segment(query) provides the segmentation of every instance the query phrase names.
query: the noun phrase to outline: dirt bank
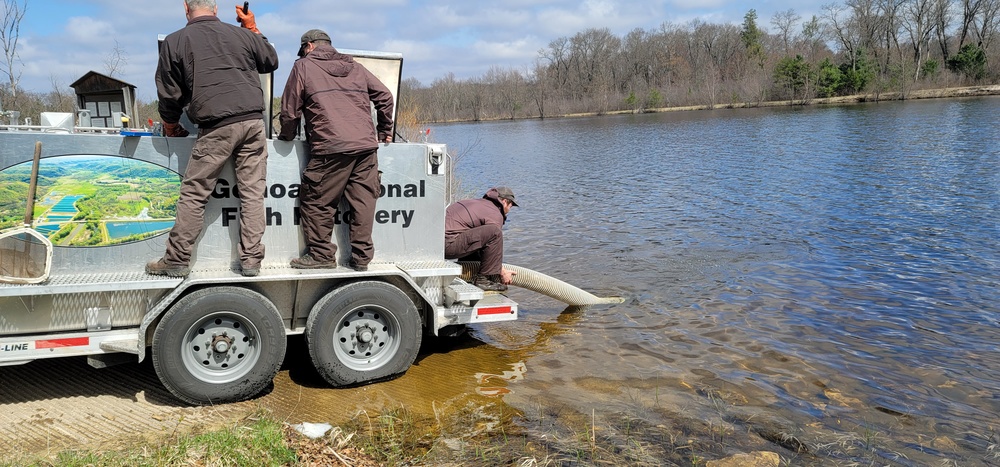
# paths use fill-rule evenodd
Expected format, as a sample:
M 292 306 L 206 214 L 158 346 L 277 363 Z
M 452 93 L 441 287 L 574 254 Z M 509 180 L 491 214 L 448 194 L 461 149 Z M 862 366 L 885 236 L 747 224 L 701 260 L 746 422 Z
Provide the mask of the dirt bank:
M 556 117 L 581 117 L 605 115 L 618 115 L 640 113 L 653 113 L 700 110 L 797 106 L 806 105 L 835 105 L 905 100 L 941 98 L 956 98 L 994 96 L 1000 96 L 1000 84 L 988 85 L 914 90 L 903 93 L 899 92 L 891 92 L 863 94 L 825 98 L 798 100 L 729 103 L 723 104 L 668 107 L 631 111 L 591 112 L 569 114 Z

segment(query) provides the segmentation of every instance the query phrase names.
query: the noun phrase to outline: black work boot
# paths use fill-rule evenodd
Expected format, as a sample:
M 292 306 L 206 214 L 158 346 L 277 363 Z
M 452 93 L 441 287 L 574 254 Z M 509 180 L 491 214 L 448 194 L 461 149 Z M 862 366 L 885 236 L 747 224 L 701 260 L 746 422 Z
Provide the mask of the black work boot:
M 485 291 L 495 291 L 500 292 L 505 291 L 508 289 L 507 285 L 503 284 L 499 276 L 493 275 L 477 274 L 472 281 L 473 285 Z

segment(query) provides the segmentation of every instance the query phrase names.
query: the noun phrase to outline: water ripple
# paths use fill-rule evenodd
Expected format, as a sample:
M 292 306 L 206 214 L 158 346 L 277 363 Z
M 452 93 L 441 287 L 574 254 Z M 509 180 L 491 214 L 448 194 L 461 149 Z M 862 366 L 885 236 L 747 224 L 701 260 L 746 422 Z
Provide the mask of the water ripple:
M 696 386 L 737 388 L 747 398 L 806 426 L 817 420 L 833 431 L 843 419 L 893 432 L 903 416 L 908 431 L 894 448 L 928 462 L 909 447 L 913 432 L 930 439 L 989 428 L 1000 411 L 1000 355 L 995 351 L 1000 333 L 1000 125 L 1000 99 L 968 99 L 830 107 L 718 111 L 441 126 L 434 134 L 453 147 L 482 143 L 458 162 L 462 185 L 480 190 L 499 183 L 512 185 L 522 206 L 511 213 L 506 230 L 507 261 L 556 276 L 586 289 L 631 297 L 621 306 L 586 311 L 573 330 L 557 337 L 561 351 L 583 361 L 561 360 L 561 374 L 623 380 L 640 375 L 671 374 Z M 575 400 L 582 406 L 610 396 L 583 389 L 559 391 L 565 402 Z M 982 458 L 979 452 L 963 452 L 959 458 Z M 520 326 L 537 326 L 542 314 Z M 530 300 L 522 313 L 532 314 Z

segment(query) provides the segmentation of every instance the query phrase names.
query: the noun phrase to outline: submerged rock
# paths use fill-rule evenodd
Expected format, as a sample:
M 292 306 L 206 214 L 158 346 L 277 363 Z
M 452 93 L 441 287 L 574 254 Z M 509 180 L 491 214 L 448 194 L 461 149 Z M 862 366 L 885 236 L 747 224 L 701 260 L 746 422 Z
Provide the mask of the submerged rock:
M 780 457 L 777 453 L 764 451 L 755 451 L 755 452 L 739 454 L 724 459 L 708 461 L 705 467 L 778 467 L 780 462 Z

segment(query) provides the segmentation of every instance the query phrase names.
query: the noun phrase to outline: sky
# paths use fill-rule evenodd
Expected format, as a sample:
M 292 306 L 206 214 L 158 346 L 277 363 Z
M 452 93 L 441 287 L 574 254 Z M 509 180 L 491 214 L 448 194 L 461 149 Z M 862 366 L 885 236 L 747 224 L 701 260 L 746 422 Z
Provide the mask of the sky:
M 260 30 L 275 47 L 279 56 L 279 66 L 274 79 L 276 94 L 280 94 L 298 49 L 301 34 L 312 27 L 326 30 L 336 48 L 401 53 L 403 57 L 403 79 L 414 78 L 427 85 L 452 73 L 458 80 L 482 76 L 492 67 L 530 69 L 540 51 L 557 38 L 570 37 L 589 28 L 607 28 L 619 38 L 637 28 L 652 32 L 665 23 L 684 25 L 695 19 L 710 23 L 741 24 L 746 13 L 753 8 L 758 14 L 758 26 L 773 32 L 770 21 L 774 14 L 791 9 L 805 20 L 819 14 L 827 0 L 759 0 L 752 2 L 725 0 L 379 0 L 350 1 L 312 0 L 256 0 L 249 2 Z M 28 3 L 17 45 L 22 88 L 35 92 L 47 92 L 57 88 L 64 90 L 89 71 L 107 74 L 109 60 L 117 49 L 124 60 L 114 77 L 136 86 L 139 98 L 147 102 L 156 99 L 154 79 L 157 56 L 157 37 L 185 27 L 183 0 L 4 0 Z M 235 25 L 235 7 L 243 1 L 219 2 L 219 18 Z

